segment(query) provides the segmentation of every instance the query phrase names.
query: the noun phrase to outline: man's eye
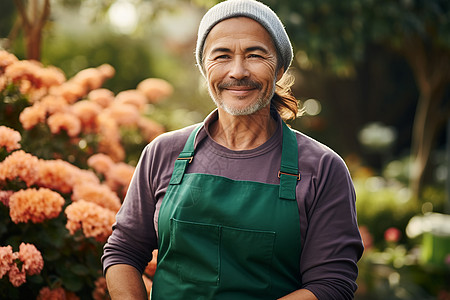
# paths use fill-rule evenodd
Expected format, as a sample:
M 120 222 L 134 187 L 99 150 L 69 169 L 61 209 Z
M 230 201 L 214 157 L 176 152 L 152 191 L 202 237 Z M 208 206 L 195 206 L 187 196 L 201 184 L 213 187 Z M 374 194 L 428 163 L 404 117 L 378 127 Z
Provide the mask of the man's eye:
M 263 58 L 263 56 L 256 54 L 251 54 L 247 57 L 252 58 Z
M 215 58 L 216 60 L 219 59 L 228 59 L 229 57 L 229 55 L 220 55 Z

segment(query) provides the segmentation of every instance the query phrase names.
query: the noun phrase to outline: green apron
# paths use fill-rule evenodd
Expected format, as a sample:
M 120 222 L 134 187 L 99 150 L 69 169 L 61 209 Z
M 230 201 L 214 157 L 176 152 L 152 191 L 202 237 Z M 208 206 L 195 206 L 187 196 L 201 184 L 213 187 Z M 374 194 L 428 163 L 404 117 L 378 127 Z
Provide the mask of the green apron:
M 205 174 L 185 174 L 185 170 L 194 157 L 194 137 L 201 126 L 192 132 L 176 162 L 167 192 L 161 205 L 158 222 L 159 246 L 158 263 L 152 290 L 152 300 L 187 299 L 277 299 L 301 287 L 299 265 L 301 251 L 299 214 L 295 193 L 296 184 L 300 177 L 298 171 L 298 148 L 295 134 L 283 123 L 282 159 L 279 173 L 280 185 L 246 181 L 238 181 L 218 176 Z

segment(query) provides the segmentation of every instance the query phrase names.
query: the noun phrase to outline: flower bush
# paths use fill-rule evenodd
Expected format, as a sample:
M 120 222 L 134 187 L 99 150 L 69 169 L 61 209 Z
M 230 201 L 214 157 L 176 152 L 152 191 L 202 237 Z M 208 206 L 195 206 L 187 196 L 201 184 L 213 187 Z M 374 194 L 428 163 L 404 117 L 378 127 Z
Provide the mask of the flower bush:
M 68 80 L 60 69 L 33 61 L 21 60 L 6 51 L 0 51 L 0 152 L 0 277 L 0 299 L 109 299 L 105 280 L 102 275 L 100 258 L 103 246 L 112 229 L 116 214 L 120 207 L 134 171 L 134 166 L 127 161 L 127 144 L 131 142 L 124 134 L 129 133 L 143 137 L 132 147 L 140 148 L 164 131 L 164 127 L 148 117 L 149 107 L 170 96 L 172 89 L 170 84 L 161 79 L 149 78 L 138 84 L 136 89 L 121 92 L 116 95 L 101 86 L 105 81 L 114 76 L 114 68 L 107 64 L 83 70 Z M 152 271 L 150 267 L 144 279 L 147 285 L 151 286 Z

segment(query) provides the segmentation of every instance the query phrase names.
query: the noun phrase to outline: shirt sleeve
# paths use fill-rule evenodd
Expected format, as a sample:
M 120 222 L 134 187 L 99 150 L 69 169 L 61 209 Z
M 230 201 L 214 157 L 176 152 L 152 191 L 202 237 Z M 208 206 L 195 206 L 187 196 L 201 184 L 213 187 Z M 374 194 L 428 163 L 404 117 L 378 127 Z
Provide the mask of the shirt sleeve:
M 302 281 L 303 287 L 314 293 L 318 299 L 352 299 L 357 288 L 356 281 L 358 273 L 357 262 L 363 253 L 363 247 L 357 223 L 355 203 L 356 199 L 353 184 L 347 168 L 343 160 L 333 152 L 327 152 L 319 159 L 316 173 L 311 176 L 311 188 L 314 195 L 306 210 L 307 222 L 306 234 L 303 243 L 301 262 Z
M 153 221 L 155 210 L 155 198 L 150 183 L 150 167 L 152 158 L 151 147 L 150 143 L 143 151 L 136 168 L 123 203 L 116 217 L 116 221 L 113 226 L 113 231 L 104 247 L 104 252 L 102 257 L 103 271 L 105 274 L 108 267 L 117 264 L 127 264 L 133 266 L 142 273 L 152 257 L 152 250 L 157 248 L 157 239 Z

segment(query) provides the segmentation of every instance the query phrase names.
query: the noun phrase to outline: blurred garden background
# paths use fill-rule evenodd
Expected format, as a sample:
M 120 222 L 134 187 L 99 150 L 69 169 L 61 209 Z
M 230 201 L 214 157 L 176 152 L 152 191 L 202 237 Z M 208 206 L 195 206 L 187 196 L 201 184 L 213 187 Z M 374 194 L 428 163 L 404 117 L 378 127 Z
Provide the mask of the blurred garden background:
M 0 299 L 108 299 L 100 263 L 102 249 L 143 147 L 160 133 L 202 121 L 214 106 L 208 95 L 202 78 L 195 65 L 194 53 L 197 26 L 204 12 L 218 1 L 207 0 L 1 0 L 0 9 Z M 328 145 L 344 158 L 350 170 L 356 188 L 358 221 L 365 246 L 365 253 L 359 264 L 357 299 L 450 299 L 450 72 L 450 2 L 446 0 L 263 0 L 279 14 L 294 45 L 295 58 L 290 71 L 297 81 L 292 89 L 306 113 L 289 125 Z M 143 275 L 149 288 L 155 265 L 152 261 Z

